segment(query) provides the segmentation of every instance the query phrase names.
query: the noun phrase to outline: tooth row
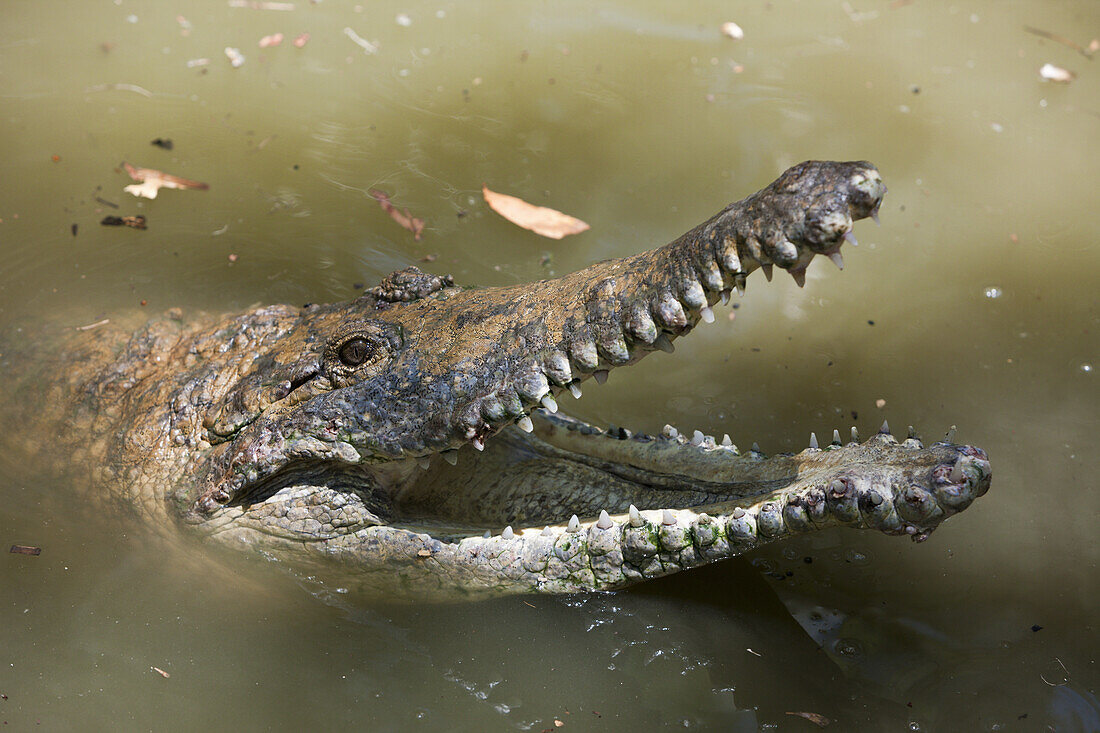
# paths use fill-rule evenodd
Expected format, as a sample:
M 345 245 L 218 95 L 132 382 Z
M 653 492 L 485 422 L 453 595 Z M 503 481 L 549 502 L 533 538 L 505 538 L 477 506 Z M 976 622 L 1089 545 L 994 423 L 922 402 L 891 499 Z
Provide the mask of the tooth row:
M 592 580 L 602 585 L 642 577 L 655 577 L 713 560 L 740 554 L 777 538 L 839 524 L 862 527 L 923 540 L 944 518 L 965 508 L 974 498 L 988 465 L 983 458 L 963 454 L 952 464 L 942 464 L 935 469 L 932 489 L 898 483 L 885 487 L 845 477 L 795 491 L 783 492 L 753 506 L 735 508 L 726 515 L 714 516 L 687 509 L 639 511 L 633 504 L 625 515 L 613 517 L 604 509 L 593 523 L 582 523 L 576 514 L 562 527 L 526 530 L 519 534 L 508 525 L 498 537 L 507 544 L 497 546 L 492 536 L 462 539 L 459 547 L 473 554 L 489 552 L 506 562 L 509 556 L 528 573 L 551 573 L 545 580 L 563 579 L 579 570 L 593 573 Z
M 632 362 L 636 349 L 674 351 L 671 337 L 683 333 L 699 320 L 709 324 L 716 319 L 711 306 L 720 299 L 726 303 L 733 287 L 743 296 L 747 274 L 760 266 L 770 281 L 774 263 L 788 269 L 800 286 L 804 283 L 807 260 L 799 263 L 799 249 L 777 230 L 763 243 L 752 233 L 758 218 L 775 214 L 755 211 L 752 197 L 729 208 L 669 246 L 664 262 L 655 266 L 668 275 L 648 291 L 605 277 L 589 289 L 588 308 L 593 317 L 567 326 L 563 348 L 515 379 L 512 385 L 479 399 L 462 418 L 464 437 L 476 447 L 483 446 L 484 437 L 511 421 L 528 430 L 527 410 L 539 406 L 555 413 L 558 407 L 552 389 L 569 389 L 575 398 L 580 396 L 579 381 L 590 373 L 600 384 L 608 378 L 606 368 Z M 838 242 L 828 255 L 841 269 L 840 241 L 856 242 L 851 232 L 853 222 L 846 208 L 836 211 L 827 222 L 828 235 Z M 623 288 L 633 289 L 621 296 Z

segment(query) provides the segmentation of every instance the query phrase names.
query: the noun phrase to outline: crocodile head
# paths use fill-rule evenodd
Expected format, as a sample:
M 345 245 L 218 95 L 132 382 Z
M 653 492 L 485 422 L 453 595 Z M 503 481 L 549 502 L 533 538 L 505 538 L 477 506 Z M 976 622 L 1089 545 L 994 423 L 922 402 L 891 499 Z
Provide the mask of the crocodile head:
M 945 518 L 965 508 L 990 485 L 989 463 L 980 449 L 943 442 L 926 448 L 913 436 L 899 443 L 886 429 L 865 442 L 814 441 L 799 455 L 765 456 L 701 434 L 681 435 L 671 428 L 655 438 L 618 428 L 602 430 L 557 414 L 556 395 L 567 389 L 579 397 L 582 384 L 656 350 L 673 351 L 673 340 L 714 317 L 710 307 L 744 289 L 748 274 L 778 266 L 803 284 L 806 268 L 819 253 L 843 267 L 840 251 L 856 220 L 876 214 L 886 187 L 870 163 L 812 162 L 796 165 L 766 188 L 736 203 L 665 247 L 596 265 L 562 278 L 506 288 L 464 289 L 412 267 L 394 274 L 350 304 L 256 310 L 223 329 L 218 385 L 202 418 L 203 441 L 208 443 L 199 487 L 175 495 L 188 520 L 223 539 L 296 556 L 311 567 L 340 565 L 343 585 L 359 583 L 396 593 L 570 591 L 614 588 L 736 554 L 791 534 L 842 524 L 924 539 Z

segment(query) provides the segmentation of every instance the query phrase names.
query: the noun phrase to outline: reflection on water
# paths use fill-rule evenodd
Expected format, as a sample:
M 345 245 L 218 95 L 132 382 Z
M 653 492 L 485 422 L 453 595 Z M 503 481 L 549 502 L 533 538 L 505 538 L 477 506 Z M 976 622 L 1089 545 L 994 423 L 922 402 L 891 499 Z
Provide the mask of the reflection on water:
M 786 713 L 817 712 L 846 729 L 1097 731 L 1097 455 L 1090 440 L 1097 432 L 1097 229 L 1093 180 L 1099 110 L 1093 61 L 1021 29 L 1035 25 L 1086 45 L 1100 21 L 1096 3 L 897 3 L 845 10 L 845 4 L 648 4 L 360 6 L 297 3 L 293 11 L 255 10 L 209 0 L 184 7 L 120 0 L 108 5 L 7 2 L 0 17 L 0 143 L 5 167 L 0 182 L 0 325 L 34 339 L 35 323 L 89 323 L 143 309 L 238 310 L 254 303 L 347 299 L 388 271 L 414 263 L 474 285 L 537 279 L 667 241 L 805 157 L 872 159 L 890 185 L 881 229 L 861 226 L 844 272 L 815 262 L 805 289 L 753 281 L 738 307 L 667 355 L 659 354 L 562 407 L 588 420 L 655 432 L 666 422 L 778 451 L 800 449 L 811 431 L 916 424 L 930 440 L 957 423 L 960 439 L 987 448 L 997 473 L 989 495 L 922 545 L 838 531 L 612 596 L 510 599 L 462 606 L 395 606 L 288 577 L 275 565 L 223 557 L 185 539 L 160 536 L 23 463 L 4 438 L 0 540 L 43 547 L 40 557 L 4 553 L 0 568 L 0 719 L 20 728 L 288 728 L 365 723 L 378 730 L 625 729 L 681 726 L 738 730 L 809 725 Z M 578 215 L 592 230 L 556 243 L 513 228 L 480 203 L 482 183 Z M 210 191 L 165 191 L 153 202 L 124 195 L 121 160 L 211 183 Z M 377 186 L 429 224 L 420 242 L 395 225 L 365 192 Z M 1036 70 L 1048 61 L 1079 72 L 1069 86 L 1040 83 Z M 147 232 L 99 226 L 103 215 L 147 215 Z M 259 37 L 310 32 L 309 44 L 258 49 Z M 380 49 L 367 55 L 342 32 L 348 26 Z M 716 30 L 729 19 L 746 29 L 738 43 Z M 230 68 L 224 47 L 241 48 L 246 64 Z M 171 152 L 149 145 L 155 137 L 174 139 Z

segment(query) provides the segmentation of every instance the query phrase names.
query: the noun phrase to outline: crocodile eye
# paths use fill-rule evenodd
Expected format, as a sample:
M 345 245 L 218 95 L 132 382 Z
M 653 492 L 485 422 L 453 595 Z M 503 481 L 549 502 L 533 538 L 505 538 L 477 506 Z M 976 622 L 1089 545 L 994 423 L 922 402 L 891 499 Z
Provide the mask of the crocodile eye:
M 340 347 L 338 352 L 338 356 L 341 362 L 345 365 L 351 367 L 359 366 L 369 360 L 373 354 L 374 350 L 372 346 L 366 339 L 357 337 L 349 340 Z

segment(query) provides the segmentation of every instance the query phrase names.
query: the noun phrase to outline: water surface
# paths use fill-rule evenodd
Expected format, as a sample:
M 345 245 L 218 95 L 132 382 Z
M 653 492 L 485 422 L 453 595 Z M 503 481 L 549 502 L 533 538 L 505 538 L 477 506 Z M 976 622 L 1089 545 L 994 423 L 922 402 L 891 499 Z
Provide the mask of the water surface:
M 1098 406 L 1100 230 L 1095 182 L 1100 122 L 1096 61 L 1023 30 L 1031 25 L 1085 44 L 1100 31 L 1096 2 L 730 3 L 298 3 L 293 11 L 240 9 L 223 2 L 19 2 L 0 9 L 0 323 L 32 337 L 42 321 L 78 325 L 176 306 L 227 312 L 261 302 L 317 302 L 350 298 L 391 270 L 415 263 L 465 284 L 498 285 L 541 278 L 666 242 L 804 158 L 872 159 L 890 186 L 880 228 L 861 223 L 843 273 L 824 260 L 813 263 L 805 289 L 752 277 L 745 299 L 668 354 L 658 354 L 562 407 L 582 418 L 656 433 L 666 422 L 778 451 L 802 449 L 811 432 L 913 425 L 929 440 L 958 425 L 958 439 L 985 447 L 995 467 L 991 493 L 922 544 L 839 530 L 614 595 L 518 598 L 458 606 L 396 606 L 298 582 L 270 564 L 228 559 L 185 541 L 166 543 L 5 451 L 0 491 L 0 542 L 41 545 L 41 557 L 0 554 L 0 718 L 16 729 L 332 728 L 345 723 L 386 730 L 582 730 L 814 728 L 786 712 L 820 712 L 843 730 L 1098 730 Z M 558 243 L 501 221 L 479 200 L 482 183 L 588 220 L 591 231 Z M 153 202 L 125 195 L 121 160 L 210 183 L 210 191 L 165 191 Z M 428 224 L 420 242 L 398 227 L 365 193 L 378 186 Z M 146 214 L 148 231 L 100 227 L 105 214 Z M 1047 61 L 1079 73 L 1071 85 L 1042 83 L 1036 72 Z M 738 43 L 717 31 L 729 19 L 746 29 Z M 260 50 L 260 37 L 284 32 L 283 45 Z M 246 63 L 231 68 L 224 47 L 240 48 Z M 368 55 L 344 30 L 378 46 Z M 170 137 L 171 152 L 149 144 Z

